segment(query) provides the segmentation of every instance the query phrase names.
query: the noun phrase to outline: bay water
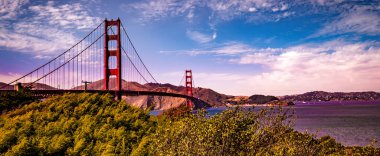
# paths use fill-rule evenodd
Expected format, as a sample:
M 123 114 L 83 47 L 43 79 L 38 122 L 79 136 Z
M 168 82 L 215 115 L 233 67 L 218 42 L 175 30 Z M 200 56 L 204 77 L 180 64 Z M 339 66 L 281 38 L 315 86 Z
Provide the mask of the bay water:
M 365 146 L 370 144 L 374 140 L 380 141 L 380 101 L 352 101 L 340 102 L 296 102 L 294 106 L 286 106 L 285 109 L 287 108 L 294 109 L 296 116 L 295 125 L 294 129 L 301 132 L 308 132 L 316 135 L 317 138 L 325 135 L 329 135 L 334 138 L 339 142 L 346 146 Z M 231 109 L 227 107 L 208 108 L 207 110 L 210 115 L 215 115 L 216 113 L 220 113 L 226 109 Z M 266 106 L 255 106 L 256 110 L 264 108 Z M 160 111 L 153 111 L 152 114 L 156 114 Z M 378 143 L 375 145 L 379 146 L 380 144 Z

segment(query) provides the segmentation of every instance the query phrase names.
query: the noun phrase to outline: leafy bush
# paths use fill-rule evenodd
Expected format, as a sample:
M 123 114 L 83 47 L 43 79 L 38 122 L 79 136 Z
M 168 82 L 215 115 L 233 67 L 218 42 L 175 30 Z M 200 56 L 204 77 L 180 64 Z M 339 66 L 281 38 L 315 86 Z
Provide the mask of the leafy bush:
M 190 116 L 192 113 L 192 112 L 191 108 L 184 105 L 180 105 L 179 107 L 171 108 L 162 112 L 162 114 L 158 114 L 160 115 L 158 117 L 163 120 L 167 120 L 165 119 L 172 120 L 177 120 L 186 117 Z
M 43 102 L 36 102 L 14 110 L 2 115 L 0 119 L 0 154 L 21 155 L 37 154 L 48 155 L 61 155 L 65 154 L 80 155 L 123 154 L 130 153 L 137 144 L 145 135 L 154 132 L 155 122 L 151 120 L 149 113 L 140 109 L 132 107 L 123 102 L 112 101 L 111 95 L 107 94 L 103 95 L 83 93 L 84 94 L 67 94 L 50 98 Z
M 238 108 L 233 110 L 227 110 L 220 114 L 210 117 L 204 112 L 188 116 L 176 121 L 164 122 L 158 125 L 156 132 L 150 136 L 150 143 L 146 152 L 152 155 L 245 155 L 295 155 L 336 154 L 342 151 L 343 146 L 328 138 L 314 139 L 312 135 L 296 132 L 291 128 L 293 124 L 292 115 L 281 109 L 274 109 L 262 110 L 258 112 L 243 110 Z M 323 145 L 328 144 L 328 146 Z
M 0 95 L 0 113 L 4 110 L 13 108 L 36 101 L 37 99 L 32 96 L 28 93 L 24 92 L 1 92 Z

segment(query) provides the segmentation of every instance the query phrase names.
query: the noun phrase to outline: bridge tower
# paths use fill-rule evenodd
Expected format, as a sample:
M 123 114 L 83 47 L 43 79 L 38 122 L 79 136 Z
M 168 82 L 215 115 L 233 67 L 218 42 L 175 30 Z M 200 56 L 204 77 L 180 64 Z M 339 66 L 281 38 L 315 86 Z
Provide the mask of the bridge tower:
M 193 97 L 193 85 L 192 70 L 185 70 L 185 95 Z M 190 107 L 191 108 L 193 108 L 193 104 L 191 100 L 188 99 L 186 102 L 186 105 Z
M 105 19 L 104 24 L 104 76 L 104 85 L 103 89 L 105 90 L 109 90 L 109 80 L 110 76 L 116 76 L 116 88 L 117 98 L 121 100 L 121 96 L 120 92 L 122 89 L 121 85 L 122 85 L 122 75 L 121 56 L 121 41 L 120 20 L 119 18 L 115 21 L 113 20 L 109 20 Z M 109 66 L 109 59 L 112 57 L 116 57 L 116 68 L 110 69 Z M 113 27 L 111 26 L 116 26 L 117 28 L 117 33 L 114 35 L 109 35 L 108 33 L 109 27 Z M 112 49 L 109 49 L 109 41 L 116 41 L 116 48 Z

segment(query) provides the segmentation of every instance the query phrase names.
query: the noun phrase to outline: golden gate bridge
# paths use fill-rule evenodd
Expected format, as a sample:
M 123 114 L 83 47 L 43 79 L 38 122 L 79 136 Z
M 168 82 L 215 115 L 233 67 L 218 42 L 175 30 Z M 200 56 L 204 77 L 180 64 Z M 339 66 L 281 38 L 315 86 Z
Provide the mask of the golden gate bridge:
M 183 94 L 140 90 L 127 82 L 132 82 L 140 84 L 153 83 L 159 84 L 143 62 L 132 42 L 123 24 L 120 19 L 114 20 L 105 20 L 101 23 L 82 39 L 70 48 L 41 66 L 7 84 L 0 87 L 0 92 L 11 92 L 23 90 L 31 93 L 36 96 L 44 97 L 57 94 L 86 92 L 95 93 L 112 93 L 116 98 L 120 100 L 122 96 L 138 96 L 142 95 L 163 96 L 187 98 L 186 105 L 192 108 L 201 103 L 207 103 L 197 98 L 193 97 L 193 85 L 192 70 L 185 70 L 185 89 Z

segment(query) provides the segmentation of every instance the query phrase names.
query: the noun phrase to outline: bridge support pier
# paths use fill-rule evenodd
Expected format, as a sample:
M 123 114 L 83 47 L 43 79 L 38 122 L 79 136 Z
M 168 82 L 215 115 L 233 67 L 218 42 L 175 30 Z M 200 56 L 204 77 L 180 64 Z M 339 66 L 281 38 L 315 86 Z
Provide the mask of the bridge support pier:
M 19 82 L 17 82 L 14 86 L 14 90 L 16 90 L 18 92 L 22 92 L 23 91 L 23 87 L 21 83 Z

